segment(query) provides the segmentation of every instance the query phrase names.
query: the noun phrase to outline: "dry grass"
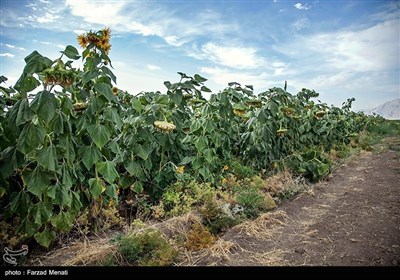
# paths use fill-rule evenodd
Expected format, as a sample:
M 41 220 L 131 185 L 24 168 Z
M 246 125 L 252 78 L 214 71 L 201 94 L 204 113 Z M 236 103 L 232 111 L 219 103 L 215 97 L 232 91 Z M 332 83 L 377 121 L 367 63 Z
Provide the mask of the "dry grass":
M 249 236 L 253 236 L 257 238 L 270 238 L 272 234 L 277 228 L 276 226 L 282 226 L 286 224 L 287 216 L 284 211 L 279 210 L 279 211 L 264 213 L 254 220 L 250 221 L 246 221 L 232 228 L 233 230 L 237 230 L 241 234 L 243 233 Z
M 201 217 L 197 215 L 192 212 L 190 212 L 182 216 L 172 218 L 157 224 L 151 225 L 155 228 L 159 230 L 169 239 L 176 239 L 177 236 L 187 236 L 192 229 L 195 224 L 201 224 Z
M 99 265 L 103 264 L 105 260 L 117 252 L 117 244 L 110 244 L 110 238 L 99 238 L 90 241 L 86 240 L 82 242 L 75 242 L 70 245 L 56 250 L 49 253 L 42 257 L 35 259 L 32 264 L 36 265 L 53 266 L 76 266 L 95 265 Z
M 255 253 L 255 254 L 251 256 L 251 260 L 257 265 L 264 266 L 285 266 L 289 265 L 288 261 L 284 259 L 285 253 L 286 253 L 290 252 L 289 251 L 285 251 L 281 249 L 273 249 L 272 251 L 261 253 Z
M 240 246 L 234 242 L 227 240 L 222 239 L 218 239 L 213 245 L 209 247 L 196 252 L 186 251 L 182 256 L 182 261 L 176 265 L 183 266 L 208 265 L 209 266 L 217 265 L 223 261 L 230 261 L 232 256 L 235 255 L 235 251 L 242 250 Z

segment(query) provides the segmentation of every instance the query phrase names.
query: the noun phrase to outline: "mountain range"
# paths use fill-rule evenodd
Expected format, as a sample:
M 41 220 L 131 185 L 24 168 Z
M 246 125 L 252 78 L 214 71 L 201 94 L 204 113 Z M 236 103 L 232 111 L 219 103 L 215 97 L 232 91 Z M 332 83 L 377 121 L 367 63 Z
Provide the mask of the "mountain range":
M 387 119 L 400 119 L 400 97 L 396 99 L 391 101 L 389 101 L 373 109 L 363 110 L 362 111 L 366 114 L 371 114 L 375 113 Z

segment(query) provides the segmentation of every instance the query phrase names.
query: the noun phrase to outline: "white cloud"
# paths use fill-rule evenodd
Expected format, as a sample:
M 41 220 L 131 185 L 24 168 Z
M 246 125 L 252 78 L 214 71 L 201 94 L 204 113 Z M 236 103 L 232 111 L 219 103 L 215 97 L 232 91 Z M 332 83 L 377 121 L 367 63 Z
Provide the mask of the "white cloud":
M 398 45 L 400 40 L 399 36 L 400 32 L 400 27 L 397 20 L 389 20 L 361 30 L 345 30 L 337 32 L 325 33 L 321 33 L 316 35 L 302 36 L 297 37 L 292 43 L 274 46 L 275 51 L 281 52 L 290 57 L 298 60 L 307 59 L 307 65 L 297 65 L 300 67 L 315 66 L 319 69 L 331 70 L 350 70 L 354 72 L 378 71 L 395 68 L 399 66 L 400 57 Z
M 0 53 L 0 57 L 10 57 L 11 58 L 15 56 L 14 54 L 8 53 Z
M 209 79 L 213 82 L 217 84 L 218 88 L 225 87 L 227 86 L 229 82 L 237 82 L 243 85 L 253 85 L 256 91 L 264 90 L 277 84 L 275 80 L 274 82 L 266 72 L 256 73 L 231 70 L 225 68 L 213 67 L 201 67 L 199 72 L 204 73 L 205 77 Z
M 50 13 L 46 13 L 44 16 L 40 17 L 37 18 L 37 22 L 42 23 L 49 23 L 53 22 L 60 17 L 57 15 L 52 14 Z
M 56 46 L 61 49 L 65 49 L 66 47 L 66 46 L 61 44 L 57 44 Z
M 207 59 L 221 65 L 239 69 L 253 69 L 259 67 L 265 60 L 261 57 L 257 57 L 257 50 L 253 48 L 249 47 L 219 46 L 212 42 L 208 42 L 208 43 L 202 46 L 200 55 L 203 59 Z
M 162 68 L 160 67 L 155 65 L 149 64 L 147 64 L 146 67 L 148 70 L 153 71 L 159 70 Z
M 296 3 L 294 6 L 296 9 L 303 10 L 309 10 L 311 7 L 307 4 Z
M 26 51 L 26 49 L 22 47 L 18 47 L 10 44 L 5 44 L 6 47 L 13 49 L 17 49 L 22 51 Z
M 73 30 L 74 33 L 78 35 L 83 34 L 87 31 L 79 29 L 78 29 Z
M 82 17 L 86 22 L 107 25 L 113 25 L 119 22 L 119 20 L 122 18 L 118 15 L 126 3 L 120 2 L 115 2 L 109 3 L 103 2 L 100 4 L 95 1 L 88 1 L 80 0 L 82 1 L 70 0 L 66 0 L 66 5 L 70 8 L 73 15 Z
M 303 18 L 298 20 L 297 20 L 292 24 L 292 28 L 296 31 L 299 31 L 308 27 L 310 23 L 311 22 L 307 19 L 309 18 Z

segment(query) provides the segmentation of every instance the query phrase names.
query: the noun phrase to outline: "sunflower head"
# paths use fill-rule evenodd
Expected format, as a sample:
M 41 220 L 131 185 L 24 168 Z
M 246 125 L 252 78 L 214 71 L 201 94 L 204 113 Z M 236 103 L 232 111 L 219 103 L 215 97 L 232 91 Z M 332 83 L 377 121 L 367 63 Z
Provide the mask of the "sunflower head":
M 155 121 L 154 124 L 155 127 L 164 132 L 168 133 L 176 129 L 176 126 L 172 123 L 170 123 L 166 121 Z
M 111 48 L 111 44 L 106 44 L 108 45 L 104 47 L 106 48 L 103 48 L 106 54 L 108 55 Z
M 224 171 L 226 171 L 230 168 L 229 167 L 225 165 L 223 168 Z
M 106 38 L 108 40 L 110 38 L 111 32 L 110 28 L 104 28 L 103 30 L 102 28 L 102 32 L 105 39 Z
M 88 46 L 88 41 L 85 35 L 83 34 L 82 34 L 78 36 L 77 39 L 77 40 L 79 44 L 82 48 L 86 48 L 87 44 Z
M 176 169 L 176 173 L 181 174 L 183 174 L 185 170 L 185 166 L 178 166 Z
M 118 88 L 117 87 L 113 87 L 112 90 L 112 91 L 115 97 L 118 93 Z

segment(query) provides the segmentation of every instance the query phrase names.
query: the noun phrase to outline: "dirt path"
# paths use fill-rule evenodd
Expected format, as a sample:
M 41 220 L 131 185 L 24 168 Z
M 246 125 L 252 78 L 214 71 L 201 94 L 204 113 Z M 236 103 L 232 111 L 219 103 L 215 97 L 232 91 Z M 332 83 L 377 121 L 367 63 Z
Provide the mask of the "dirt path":
M 400 260 L 400 138 L 388 138 L 385 143 L 388 148 L 379 153 L 366 153 L 356 157 L 347 164 L 334 171 L 330 180 L 316 184 L 310 190 L 283 204 L 276 211 L 265 214 L 247 225 L 233 228 L 224 235 L 220 243 L 221 247 L 231 244 L 231 248 L 224 257 L 202 259 L 196 264 L 207 265 L 336 265 L 343 266 L 370 265 L 399 266 Z

